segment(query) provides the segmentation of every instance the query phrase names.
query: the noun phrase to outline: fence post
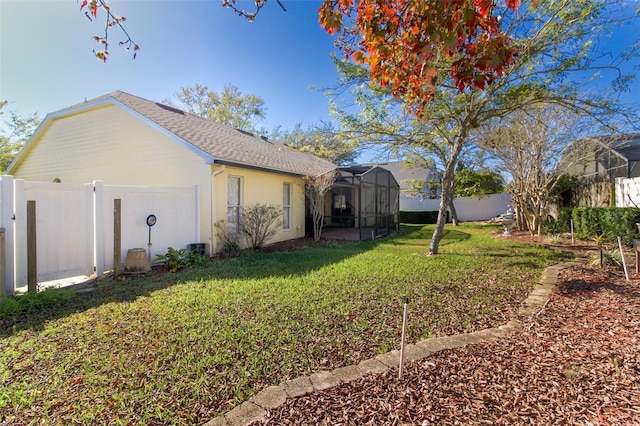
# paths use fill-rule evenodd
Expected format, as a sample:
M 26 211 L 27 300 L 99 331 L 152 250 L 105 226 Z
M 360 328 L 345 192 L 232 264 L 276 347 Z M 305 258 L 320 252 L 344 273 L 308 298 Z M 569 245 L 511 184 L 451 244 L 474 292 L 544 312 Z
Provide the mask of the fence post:
M 37 292 L 37 246 L 36 223 L 36 200 L 28 200 L 27 203 L 27 286 L 29 294 Z
M 114 278 L 120 277 L 121 271 L 121 206 L 121 199 L 114 199 L 114 251 L 113 255 L 114 263 Z
M 6 278 L 5 274 L 6 268 L 5 242 L 5 229 L 0 227 L 0 295 L 7 295 L 6 282 Z

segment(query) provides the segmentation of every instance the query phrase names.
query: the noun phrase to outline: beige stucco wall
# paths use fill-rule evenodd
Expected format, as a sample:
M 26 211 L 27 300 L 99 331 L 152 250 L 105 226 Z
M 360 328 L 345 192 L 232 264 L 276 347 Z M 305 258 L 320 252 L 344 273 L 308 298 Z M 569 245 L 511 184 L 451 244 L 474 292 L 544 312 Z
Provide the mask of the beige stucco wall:
M 301 177 L 229 166 L 215 166 L 214 182 L 215 216 L 213 222 L 227 219 L 227 206 L 228 178 L 232 176 L 241 178 L 241 206 L 245 208 L 257 203 L 275 205 L 282 209 L 283 203 L 283 183 L 291 183 L 291 226 L 289 230 L 281 229 L 275 237 L 266 244 L 304 236 L 305 218 L 304 183 Z M 221 247 L 221 243 L 218 238 L 214 246 L 218 252 Z M 246 241 L 240 240 L 241 247 L 246 247 Z

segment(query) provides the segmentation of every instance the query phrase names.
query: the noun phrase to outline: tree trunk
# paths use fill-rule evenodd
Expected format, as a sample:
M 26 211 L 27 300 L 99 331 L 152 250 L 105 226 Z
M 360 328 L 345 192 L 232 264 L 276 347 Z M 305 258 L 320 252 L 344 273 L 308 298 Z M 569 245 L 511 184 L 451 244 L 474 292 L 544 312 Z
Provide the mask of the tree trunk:
M 459 222 L 458 220 L 457 213 L 453 200 L 454 196 L 453 198 L 452 196 L 451 201 L 449 204 L 449 210 L 451 214 L 452 227 L 453 226 L 458 226 Z
M 312 209 L 313 225 L 314 231 L 314 241 L 319 241 L 320 239 L 323 226 L 324 222 L 324 193 L 320 194 L 315 194 L 315 201 L 311 204 L 313 204 Z
M 466 136 L 466 127 L 463 126 L 458 135 L 455 139 L 451 147 L 451 155 L 446 165 L 442 180 L 442 190 L 441 199 L 436 226 L 430 244 L 429 255 L 434 255 L 438 254 L 439 244 L 443 236 L 447 209 L 452 202 L 453 196 L 455 167 Z
M 438 254 L 439 243 L 443 237 L 444 227 L 446 221 L 446 217 L 447 205 L 443 199 L 440 204 L 436 226 L 430 244 L 429 255 L 434 255 Z M 444 198 L 445 192 L 443 189 L 442 195 Z

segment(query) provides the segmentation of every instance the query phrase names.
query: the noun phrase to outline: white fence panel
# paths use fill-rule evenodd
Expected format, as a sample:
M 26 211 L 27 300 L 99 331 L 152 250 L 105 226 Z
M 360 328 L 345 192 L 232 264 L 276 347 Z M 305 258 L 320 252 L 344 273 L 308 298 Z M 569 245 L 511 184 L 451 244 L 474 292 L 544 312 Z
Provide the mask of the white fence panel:
M 26 212 L 26 204 L 28 200 L 35 200 L 36 208 L 37 258 L 37 281 L 40 282 L 81 275 L 89 275 L 93 273 L 93 259 L 92 255 L 93 241 L 93 184 L 70 184 L 39 182 L 28 182 L 16 180 L 16 188 L 21 188 L 15 192 L 16 210 L 16 251 L 20 274 L 16 278 L 16 286 L 26 286 L 26 250 L 27 244 L 26 231 L 27 227 Z
M 506 212 L 508 208 L 513 204 L 509 193 L 504 193 L 500 194 L 493 194 L 480 197 L 462 197 L 453 199 L 459 221 L 481 221 L 490 219 Z
M 616 207 L 635 207 L 640 206 L 640 176 L 635 178 L 616 178 L 615 183 L 615 203 Z
M 199 242 L 198 191 L 197 187 L 185 188 L 157 188 L 112 186 L 104 185 L 104 264 L 106 269 L 113 269 L 113 208 L 115 199 L 121 199 L 121 258 L 123 263 L 129 249 L 138 248 L 150 249 L 150 261 L 154 259 L 157 254 L 165 254 L 169 246 L 177 249 L 185 247 L 189 244 Z M 151 213 L 157 217 L 157 223 L 149 229 L 146 223 L 146 219 Z M 149 248 L 149 234 L 151 243 Z
M 410 195 L 405 192 L 400 191 L 399 201 L 400 211 L 435 211 L 439 209 L 440 202 L 440 198 L 430 198 L 420 195 Z
M 37 282 L 41 282 L 92 274 L 101 275 L 105 269 L 113 269 L 114 225 L 114 199 L 121 199 L 121 258 L 123 263 L 128 250 L 134 248 L 150 249 L 152 261 L 156 254 L 165 254 L 168 247 L 183 248 L 192 243 L 199 243 L 200 227 L 198 187 L 180 188 L 159 188 L 124 186 L 108 186 L 99 181 L 85 184 L 71 184 L 40 182 L 28 182 L 6 175 L 0 177 L 0 227 L 5 227 L 5 268 L 0 272 L 5 278 L 6 293 L 14 294 L 16 288 L 27 286 L 27 201 L 34 200 L 36 205 Z M 151 213 L 158 219 L 150 234 L 145 220 Z
M 506 212 L 512 204 L 511 196 L 507 193 L 493 194 L 480 197 L 460 197 L 454 198 L 454 203 L 459 221 L 482 221 L 490 219 Z M 439 211 L 440 199 L 435 199 L 421 198 L 417 196 L 410 196 L 401 193 L 400 198 L 400 211 Z
M 4 175 L 0 177 L 0 227 L 5 229 L 4 264 L 4 271 L 0 271 L 0 274 L 4 274 L 4 280 L 0 280 L 5 283 L 5 294 L 13 294 L 14 290 L 14 235 L 13 216 L 14 212 L 13 205 L 13 189 L 14 185 L 12 176 Z

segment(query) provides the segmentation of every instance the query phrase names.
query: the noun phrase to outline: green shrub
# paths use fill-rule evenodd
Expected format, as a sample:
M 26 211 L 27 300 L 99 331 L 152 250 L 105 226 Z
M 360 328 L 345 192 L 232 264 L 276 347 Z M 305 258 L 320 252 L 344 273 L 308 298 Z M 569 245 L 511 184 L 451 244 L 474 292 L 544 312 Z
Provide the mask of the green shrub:
M 194 267 L 199 267 L 204 266 L 207 260 L 207 256 L 194 250 L 191 250 L 186 253 L 185 259 L 187 266 Z
M 241 255 L 241 250 L 239 245 L 236 241 L 230 240 L 228 241 L 224 241 L 220 252 L 220 256 L 224 258 L 230 258 L 237 257 Z
M 607 207 L 605 208 L 577 208 L 573 209 L 572 216 L 574 223 L 574 230 L 578 239 L 585 240 L 592 239 L 598 235 L 602 235 L 606 241 L 613 242 L 617 241 L 617 236 L 621 237 L 623 242 L 628 245 L 632 244 L 633 240 L 639 237 L 638 229 L 636 223 L 640 222 L 640 209 L 632 208 L 627 208 Z
M 544 235 L 551 235 L 551 236 L 560 234 L 567 231 L 566 227 L 559 221 L 553 220 L 548 220 L 543 223 L 542 231 Z
M 415 224 L 435 224 L 437 221 L 438 211 L 399 211 L 399 219 L 400 223 Z M 447 212 L 447 222 L 449 222 L 449 212 Z
M 195 250 L 188 251 L 186 248 L 176 249 L 172 247 L 168 247 L 167 253 L 163 255 L 160 254 L 156 255 L 155 261 L 162 262 L 170 272 L 176 272 L 181 269 L 187 267 L 196 267 L 203 266 L 206 262 L 207 256 Z
M 546 235 L 562 234 L 563 233 L 570 232 L 570 224 L 572 212 L 573 209 L 565 207 L 559 209 L 558 214 L 557 220 L 552 220 L 546 221 L 543 225 L 543 233 Z
M 167 253 L 163 255 L 157 254 L 155 260 L 164 263 L 164 266 L 171 272 L 176 272 L 181 269 L 187 266 L 187 252 L 186 248 L 176 249 L 172 247 L 168 247 Z

